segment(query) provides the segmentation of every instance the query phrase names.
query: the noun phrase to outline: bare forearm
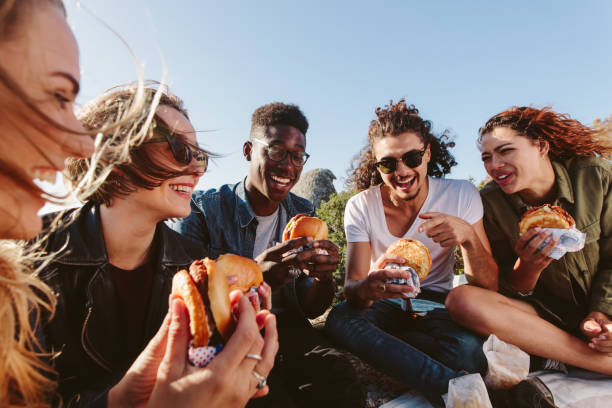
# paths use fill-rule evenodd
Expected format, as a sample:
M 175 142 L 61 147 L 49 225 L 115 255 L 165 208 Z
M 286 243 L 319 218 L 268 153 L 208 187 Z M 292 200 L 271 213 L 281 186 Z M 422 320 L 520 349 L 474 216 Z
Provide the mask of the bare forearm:
M 464 259 L 466 277 L 469 283 L 489 290 L 498 291 L 498 267 L 494 259 L 484 247 L 478 237 L 475 235 L 461 246 Z
M 518 258 L 512 271 L 508 273 L 507 281 L 511 288 L 516 291 L 525 292 L 533 290 L 535 287 L 543 269 L 529 267 L 526 263 L 522 263 L 520 258 Z
M 370 306 L 374 302 L 368 299 L 363 296 L 361 289 L 362 280 L 351 280 L 347 279 L 344 286 L 344 294 L 346 299 L 348 303 L 355 307 L 360 308 L 365 308 Z

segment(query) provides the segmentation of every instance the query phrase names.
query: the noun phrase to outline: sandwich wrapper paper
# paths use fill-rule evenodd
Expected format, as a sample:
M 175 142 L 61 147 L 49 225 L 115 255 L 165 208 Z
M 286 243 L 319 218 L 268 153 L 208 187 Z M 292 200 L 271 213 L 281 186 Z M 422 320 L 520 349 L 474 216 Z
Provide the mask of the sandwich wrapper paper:
M 480 375 L 476 373 L 454 378 L 449 381 L 448 394 L 443 396 L 446 408 L 492 408 L 486 387 Z
M 544 247 L 549 240 L 555 237 L 561 238 L 549 256 L 550 257 L 556 260 L 560 259 L 566 252 L 576 252 L 584 248 L 586 234 L 578 230 L 575 226 L 569 229 L 543 228 L 542 231 L 550 231 L 551 235 L 545 242 L 541 244 L 540 249 Z
M 188 351 L 188 360 L 190 364 L 198 368 L 202 368 L 209 364 L 215 356 L 217 354 L 223 349 L 223 345 L 221 344 L 214 346 L 193 347 L 192 341 L 190 341 Z
M 508 389 L 525 379 L 529 373 L 530 358 L 528 354 L 512 344 L 505 343 L 492 334 L 488 338 L 483 345 L 483 351 L 487 359 L 488 365 L 488 369 L 484 381 L 489 388 L 493 389 Z
M 420 291 L 420 281 L 418 275 L 414 269 L 408 266 L 404 266 L 394 263 L 389 263 L 385 265 L 385 269 L 397 269 L 407 271 L 410 273 L 410 278 L 406 279 L 402 278 L 396 278 L 388 279 L 384 282 L 388 284 L 411 285 L 414 287 L 413 291 L 404 292 L 402 296 L 406 297 L 401 299 L 401 306 L 402 310 L 407 311 L 413 310 L 410 304 L 410 299 L 416 297 Z

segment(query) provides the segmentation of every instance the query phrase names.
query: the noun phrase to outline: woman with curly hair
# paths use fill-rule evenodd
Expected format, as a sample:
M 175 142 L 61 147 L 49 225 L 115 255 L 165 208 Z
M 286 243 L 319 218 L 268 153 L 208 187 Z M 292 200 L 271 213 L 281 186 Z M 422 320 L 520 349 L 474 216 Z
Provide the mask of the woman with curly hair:
M 478 142 L 485 168 L 492 180 L 481 191 L 484 207 L 485 228 L 499 269 L 500 293 L 473 287 L 459 287 L 447 297 L 447 307 L 455 321 L 483 335 L 494 333 L 502 340 L 516 345 L 531 355 L 560 362 L 605 374 L 612 375 L 612 200 L 612 165 L 607 159 L 612 155 L 612 138 L 569 117 L 546 108 L 513 107 L 494 116 L 480 129 Z M 556 261 L 549 256 L 559 239 L 550 239 L 550 233 L 535 227 L 520 235 L 518 223 L 526 210 L 544 204 L 559 205 L 574 218 L 577 229 L 587 234 L 583 250 L 567 253 Z
M 471 283 L 490 289 L 497 289 L 496 269 L 482 223 L 482 205 L 476 188 L 470 182 L 442 178 L 456 163 L 448 148 L 453 146 L 445 134 L 438 137 L 432 133 L 432 123 L 420 117 L 417 109 L 403 100 L 376 110 L 377 119 L 370 122 L 368 134 L 369 142 L 353 172 L 355 186 L 362 191 L 350 199 L 346 207 L 344 220 L 347 239 L 347 270 L 344 291 L 347 301 L 335 307 L 327 319 L 326 327 L 335 339 L 378 369 L 435 399 L 447 392 L 448 381 L 467 372 L 479 372 L 486 368 L 480 339 L 451 322 L 444 307 L 445 298 L 452 285 L 455 246 L 459 246 L 464 256 L 467 276 Z M 412 310 L 403 310 L 398 302 L 408 290 L 405 285 L 390 283 L 393 278 L 409 278 L 409 272 L 402 270 L 384 269 L 387 263 L 405 263 L 402 259 L 385 254 L 386 249 L 400 238 L 414 238 L 424 243 L 431 253 L 433 264 L 431 271 L 421 284 L 421 292 L 412 303 Z

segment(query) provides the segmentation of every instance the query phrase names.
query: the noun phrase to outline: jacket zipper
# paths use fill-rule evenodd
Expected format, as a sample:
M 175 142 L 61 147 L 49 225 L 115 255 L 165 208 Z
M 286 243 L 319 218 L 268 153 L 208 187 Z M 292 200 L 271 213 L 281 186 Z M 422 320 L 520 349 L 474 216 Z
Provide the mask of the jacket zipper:
M 97 357 L 94 354 L 87 346 L 85 341 L 86 333 L 86 328 L 90 317 L 93 310 L 93 306 L 89 306 L 86 318 L 82 327 L 81 336 L 81 344 L 83 348 L 89 357 L 93 359 L 96 363 L 111 373 L 112 371 L 109 366 L 103 362 Z

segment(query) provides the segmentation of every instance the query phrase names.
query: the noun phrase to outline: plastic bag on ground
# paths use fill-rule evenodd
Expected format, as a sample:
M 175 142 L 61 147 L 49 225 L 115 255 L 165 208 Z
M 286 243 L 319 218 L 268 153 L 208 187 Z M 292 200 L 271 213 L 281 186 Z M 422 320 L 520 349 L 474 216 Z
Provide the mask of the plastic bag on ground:
M 480 374 L 470 374 L 460 377 L 454 378 L 449 381 L 448 393 L 445 399 L 446 408 L 492 408 L 486 387 Z
M 488 369 L 484 381 L 489 388 L 494 389 L 506 389 L 510 388 L 526 378 L 529 373 L 529 367 L 530 359 L 529 355 L 516 346 L 506 343 L 502 341 L 492 334 L 488 338 L 483 345 L 483 350 L 488 362 Z

